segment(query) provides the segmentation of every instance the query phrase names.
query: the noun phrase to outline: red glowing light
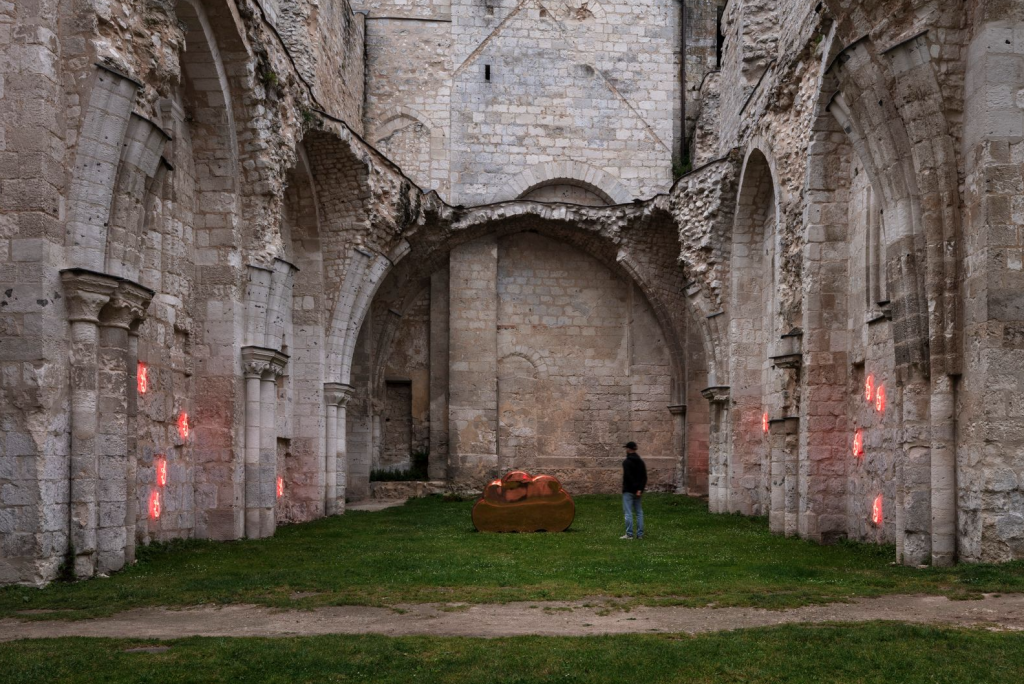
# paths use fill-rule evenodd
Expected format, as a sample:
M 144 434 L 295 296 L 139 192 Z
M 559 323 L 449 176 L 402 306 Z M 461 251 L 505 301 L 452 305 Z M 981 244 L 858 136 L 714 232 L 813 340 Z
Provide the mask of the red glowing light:
M 187 440 L 190 433 L 190 426 L 189 417 L 186 412 L 181 412 L 177 422 L 177 429 L 182 440 Z
M 762 426 L 763 432 L 767 434 L 769 431 L 769 415 L 766 411 L 762 417 Z
M 141 395 L 146 394 L 149 388 L 148 367 L 145 363 L 139 361 L 137 368 L 137 381 L 138 393 Z
M 872 506 L 871 521 L 874 525 L 879 526 L 883 525 L 883 498 L 880 493 L 875 499 Z
M 853 455 L 856 457 L 862 457 L 864 454 L 864 443 L 862 430 L 858 429 L 855 434 L 853 445 Z
M 157 456 L 155 460 L 155 464 L 156 482 L 158 486 L 162 487 L 166 486 L 168 478 L 167 464 L 165 456 Z
M 868 375 L 865 381 L 865 397 L 867 402 L 872 402 L 874 397 L 874 375 Z
M 162 511 L 161 493 L 158 489 L 151 490 L 149 501 L 149 514 L 152 519 L 159 519 Z
M 276 492 L 277 498 L 282 498 L 284 491 L 283 477 L 277 477 Z
M 884 384 L 880 384 L 877 389 L 875 400 L 875 408 L 878 413 L 884 413 L 886 405 L 886 393 Z

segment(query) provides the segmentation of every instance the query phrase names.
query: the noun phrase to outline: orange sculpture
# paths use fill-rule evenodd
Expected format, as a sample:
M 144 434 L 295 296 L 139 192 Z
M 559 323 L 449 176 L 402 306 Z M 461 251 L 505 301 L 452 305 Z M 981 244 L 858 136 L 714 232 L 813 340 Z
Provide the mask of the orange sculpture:
M 531 476 L 523 471 L 511 471 L 502 478 L 489 483 L 473 507 L 472 514 L 473 523 L 477 530 L 483 532 L 562 532 L 570 526 L 575 516 L 575 506 L 572 499 L 556 478 L 548 475 Z

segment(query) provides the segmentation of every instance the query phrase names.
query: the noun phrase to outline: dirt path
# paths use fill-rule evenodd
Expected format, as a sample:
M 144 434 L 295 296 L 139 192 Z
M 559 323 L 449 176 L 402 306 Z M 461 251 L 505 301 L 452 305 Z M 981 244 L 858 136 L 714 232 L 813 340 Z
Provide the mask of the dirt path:
M 282 611 L 252 606 L 203 607 L 178 611 L 160 608 L 131 610 L 109 618 L 72 622 L 54 621 L 22 622 L 11 619 L 0 620 L 0 641 L 28 638 L 71 636 L 156 638 L 165 639 L 194 636 L 271 637 L 332 634 L 433 635 L 488 637 L 527 635 L 575 636 L 597 634 L 648 633 L 700 633 L 789 623 L 848 622 L 887 620 L 943 625 L 978 626 L 1009 630 L 1024 630 L 1024 595 L 1004 595 L 969 601 L 951 601 L 943 597 L 919 596 L 892 596 L 780 611 L 740 608 L 635 607 L 628 612 L 611 611 L 596 602 L 566 602 L 471 605 L 422 604 L 398 606 L 397 610 L 357 606 L 324 608 L 310 611 Z

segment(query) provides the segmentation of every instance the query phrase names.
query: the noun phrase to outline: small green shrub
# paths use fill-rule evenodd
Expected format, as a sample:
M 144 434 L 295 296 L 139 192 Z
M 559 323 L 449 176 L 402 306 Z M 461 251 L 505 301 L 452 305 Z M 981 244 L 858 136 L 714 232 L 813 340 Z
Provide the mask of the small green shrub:
M 412 465 L 407 469 L 403 470 L 397 470 L 375 469 L 371 471 L 370 480 L 381 482 L 410 481 L 425 481 L 429 479 L 428 472 L 429 450 L 419 450 L 411 454 Z

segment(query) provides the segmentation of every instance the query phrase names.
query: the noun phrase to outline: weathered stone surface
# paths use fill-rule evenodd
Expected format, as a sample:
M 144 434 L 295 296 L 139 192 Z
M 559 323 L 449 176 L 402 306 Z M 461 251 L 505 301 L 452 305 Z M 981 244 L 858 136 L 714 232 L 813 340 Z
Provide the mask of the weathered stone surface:
M 271 535 L 277 524 L 342 513 L 345 499 L 369 496 L 371 469 L 404 467 L 415 452 L 429 448 L 428 475 L 452 488 L 476 486 L 512 466 L 551 471 L 574 491 L 615 491 L 621 442 L 639 441 L 657 488 L 708 495 L 711 510 L 771 514 L 775 530 L 824 542 L 843 537 L 896 544 L 899 559 L 909 564 L 1021 559 L 1024 492 L 1024 108 L 1024 6 L 1019 3 L 731 1 L 718 22 L 715 5 L 699 1 L 645 0 L 633 3 L 439 0 L 310 2 L 188 0 L 73 7 L 62 1 L 0 5 L 0 582 L 46 583 L 70 554 L 81 577 L 130 564 L 136 541 Z M 254 347 L 265 351 L 266 365 L 251 364 Z

